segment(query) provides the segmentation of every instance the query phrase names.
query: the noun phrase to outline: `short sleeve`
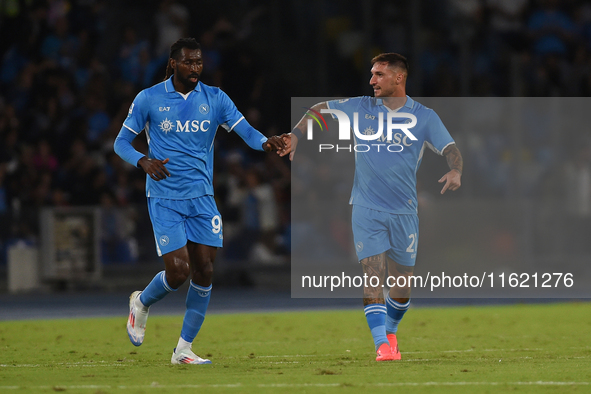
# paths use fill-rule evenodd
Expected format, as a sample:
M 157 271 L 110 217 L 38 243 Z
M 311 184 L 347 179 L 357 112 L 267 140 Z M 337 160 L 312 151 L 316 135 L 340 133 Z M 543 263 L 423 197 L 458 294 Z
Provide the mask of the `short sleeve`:
M 229 132 L 230 132 L 235 128 L 237 124 L 244 120 L 244 116 L 239 112 L 234 102 L 230 99 L 228 95 L 220 89 L 218 96 L 218 121 L 221 126 Z
M 326 102 L 329 109 L 338 110 L 342 111 L 348 114 L 351 112 L 355 111 L 359 104 L 359 97 L 354 97 L 356 98 L 351 98 L 334 100 L 330 100 Z M 335 115 L 331 114 L 333 119 L 337 119 Z
M 454 143 L 453 139 L 443 123 L 435 111 L 430 110 L 426 132 L 426 136 L 425 141 L 429 144 L 429 148 L 433 150 L 436 154 L 442 155 L 445 148 L 449 145 Z
M 148 102 L 145 91 L 141 91 L 136 97 L 130 107 L 128 113 L 128 115 L 123 124 L 124 127 L 136 134 L 139 134 L 144 128 L 148 120 L 148 112 L 149 114 Z

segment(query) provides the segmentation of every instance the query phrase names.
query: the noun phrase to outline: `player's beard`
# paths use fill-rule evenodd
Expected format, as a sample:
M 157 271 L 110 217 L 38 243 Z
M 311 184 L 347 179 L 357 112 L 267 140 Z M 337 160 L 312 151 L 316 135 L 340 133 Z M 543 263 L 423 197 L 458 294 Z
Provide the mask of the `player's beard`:
M 193 90 L 197 85 L 200 79 L 200 78 L 199 74 L 191 74 L 185 78 L 179 77 L 179 82 L 183 85 L 190 90 Z M 197 78 L 196 79 L 196 82 L 193 82 L 189 79 L 193 77 Z

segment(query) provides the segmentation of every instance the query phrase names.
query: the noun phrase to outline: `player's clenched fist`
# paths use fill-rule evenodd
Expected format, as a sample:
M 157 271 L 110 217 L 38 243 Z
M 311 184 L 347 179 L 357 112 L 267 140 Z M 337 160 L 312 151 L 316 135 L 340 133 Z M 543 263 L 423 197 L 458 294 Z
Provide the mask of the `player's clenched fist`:
M 170 176 L 170 174 L 165 166 L 169 161 L 168 157 L 165 160 L 151 159 L 144 156 L 137 162 L 142 168 L 153 180 L 158 181 Z
M 295 153 L 295 149 L 297 145 L 298 140 L 297 136 L 293 135 L 293 133 L 289 133 L 287 134 L 283 134 L 279 137 L 282 137 L 285 143 L 285 148 L 279 153 L 281 157 L 286 156 L 284 155 L 290 154 L 289 159 L 292 160 Z
M 284 150 L 286 145 L 284 140 L 283 140 L 282 136 L 272 136 L 263 144 L 263 148 L 265 152 L 277 151 L 278 155 L 279 154 Z

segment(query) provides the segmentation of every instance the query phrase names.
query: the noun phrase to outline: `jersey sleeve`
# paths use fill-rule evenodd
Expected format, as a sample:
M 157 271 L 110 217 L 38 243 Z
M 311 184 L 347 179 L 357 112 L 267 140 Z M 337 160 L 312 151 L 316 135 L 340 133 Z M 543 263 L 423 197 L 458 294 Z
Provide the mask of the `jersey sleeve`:
M 355 111 L 359 104 L 360 97 L 355 97 L 353 98 L 342 99 L 334 100 L 330 100 L 326 102 L 329 109 L 339 110 L 344 112 L 344 113 L 348 114 Z M 333 114 L 330 115 L 334 118 L 333 119 L 337 120 L 337 117 Z
M 149 114 L 148 102 L 145 91 L 141 91 L 136 97 L 130 107 L 127 117 L 123 123 L 123 127 L 127 128 L 130 131 L 137 135 L 143 130 L 148 120 L 148 112 Z
M 229 132 L 234 131 L 253 149 L 262 151 L 263 149 L 262 145 L 268 138 L 252 127 L 239 111 L 233 102 L 226 93 L 219 89 L 219 99 L 218 103 L 219 109 L 219 124 Z
M 251 148 L 256 150 L 263 151 L 263 144 L 269 139 L 249 124 L 246 120 L 242 120 L 234 129 L 234 130 Z
M 218 119 L 219 123 L 226 131 L 230 132 L 235 129 L 238 124 L 245 121 L 244 117 L 238 110 L 234 102 L 230 99 L 228 95 L 220 89 L 218 97 Z
M 139 159 L 146 156 L 134 149 L 131 143 L 137 135 L 125 127 L 122 127 L 114 143 L 114 152 L 118 155 L 124 160 L 130 164 L 137 167 Z
M 455 142 L 451 136 L 443 123 L 435 111 L 430 110 L 429 112 L 428 123 L 426 129 L 426 133 L 425 140 L 429 148 L 439 155 L 442 155 L 445 148 Z

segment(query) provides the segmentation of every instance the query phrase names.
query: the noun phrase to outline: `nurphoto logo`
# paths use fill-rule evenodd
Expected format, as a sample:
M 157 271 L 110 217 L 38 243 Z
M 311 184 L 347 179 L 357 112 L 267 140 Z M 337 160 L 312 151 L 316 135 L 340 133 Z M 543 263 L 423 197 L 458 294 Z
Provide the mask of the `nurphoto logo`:
M 379 152 L 381 147 L 386 147 L 381 151 L 395 152 L 402 152 L 405 146 L 410 146 L 413 142 L 418 140 L 415 136 L 409 129 L 415 127 L 417 123 L 417 117 L 411 113 L 397 112 L 388 112 L 386 116 L 386 130 L 384 133 L 384 112 L 379 112 L 377 119 L 377 132 L 370 126 L 366 128 L 362 133 L 359 129 L 359 112 L 353 112 L 353 127 L 351 127 L 351 122 L 347 114 L 342 111 L 334 109 L 321 109 L 320 112 L 304 107 L 308 110 L 307 114 L 313 119 L 307 119 L 307 140 L 313 140 L 313 125 L 315 120 L 321 131 L 328 130 L 328 125 L 322 114 L 330 114 L 337 119 L 339 127 L 338 136 L 338 140 L 351 140 L 351 128 L 357 139 L 363 141 L 367 141 L 388 142 L 385 144 L 370 144 L 362 143 L 353 145 L 342 146 L 331 144 L 319 144 L 319 151 L 336 149 L 336 151 L 343 150 L 359 152 L 363 153 L 370 151 L 373 146 Z M 366 114 L 364 119 L 375 120 L 375 116 Z M 403 122 L 395 123 L 393 119 L 403 119 Z M 402 131 L 397 133 L 394 131 Z

